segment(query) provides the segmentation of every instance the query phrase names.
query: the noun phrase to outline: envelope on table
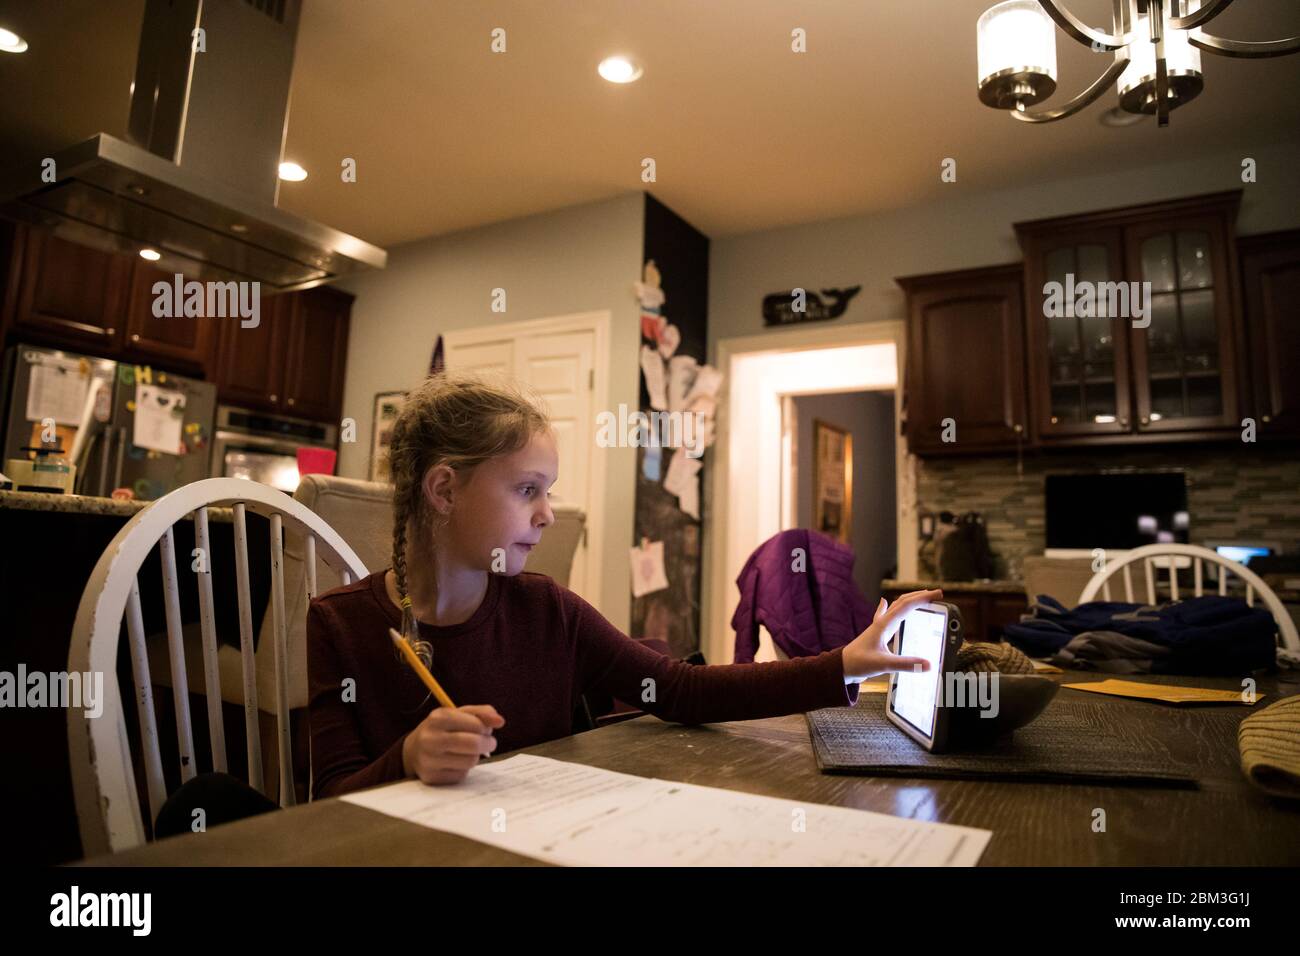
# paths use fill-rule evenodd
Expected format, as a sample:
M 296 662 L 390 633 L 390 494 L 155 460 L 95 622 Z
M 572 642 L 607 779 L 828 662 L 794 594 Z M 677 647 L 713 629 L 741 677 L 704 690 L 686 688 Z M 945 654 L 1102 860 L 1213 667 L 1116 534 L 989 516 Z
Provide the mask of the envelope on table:
M 1246 699 L 1240 690 L 1223 690 L 1155 684 L 1115 679 L 1108 679 L 1097 682 L 1062 684 L 1067 688 L 1111 695 L 1152 700 L 1174 704 L 1215 703 L 1238 703 L 1252 706 L 1264 695 L 1257 695 L 1252 699 Z

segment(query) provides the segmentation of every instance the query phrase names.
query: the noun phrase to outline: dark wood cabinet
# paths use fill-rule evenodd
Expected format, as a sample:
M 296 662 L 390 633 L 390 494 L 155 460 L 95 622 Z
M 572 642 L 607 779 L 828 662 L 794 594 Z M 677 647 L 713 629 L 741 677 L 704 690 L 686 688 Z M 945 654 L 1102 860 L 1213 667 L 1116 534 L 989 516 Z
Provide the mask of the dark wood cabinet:
M 1134 397 L 1135 431 L 1142 433 L 1181 431 L 1240 431 L 1237 338 L 1239 322 L 1235 309 L 1232 248 L 1237 204 L 1235 197 L 1231 202 L 1208 204 L 1206 211 L 1131 225 L 1125 231 L 1127 274 L 1140 283 L 1152 283 L 1150 326 L 1130 329 Z
M 1241 362 L 1244 354 L 1242 326 L 1236 303 L 1238 284 L 1234 228 L 1241 193 L 1234 192 L 1015 224 L 1025 257 L 1027 363 L 1034 443 L 1049 446 L 1226 438 L 1237 435 L 1245 399 Z
M 318 288 L 303 292 L 266 297 L 262 300 L 260 325 L 247 329 L 234 319 L 223 321 L 213 375 L 221 402 L 315 420 L 336 420 L 340 414 L 352 296 L 334 289 Z
M 1258 439 L 1300 438 L 1300 229 L 1241 238 L 1238 243 L 1244 313 L 1249 362 L 1243 364 L 1251 384 L 1249 414 L 1255 419 Z
M 1075 287 L 1071 277 L 1097 283 L 1121 280 L 1124 269 L 1121 230 L 1112 226 L 1086 229 L 1063 228 L 1021 235 L 1025 247 L 1026 325 L 1027 363 L 1033 433 L 1039 440 L 1128 433 L 1131 429 L 1128 354 L 1125 323 L 1121 317 L 1078 316 L 1068 292 Z M 1053 302 L 1052 294 L 1043 290 L 1052 282 L 1062 290 Z
M 341 409 L 352 296 L 331 288 L 320 287 L 296 295 L 289 331 L 285 380 L 285 410 L 291 414 L 322 420 L 338 420 Z
M 154 315 L 154 285 L 161 280 L 172 284 L 176 278 L 135 257 L 108 254 L 67 242 L 42 229 L 0 222 L 0 319 L 6 344 L 22 341 L 138 364 L 155 364 L 164 369 L 216 382 L 219 402 L 314 420 L 337 420 L 341 411 L 352 295 L 327 287 L 261 298 L 258 326 L 245 328 L 239 315 L 204 317 Z
M 124 258 L 70 243 L 42 230 L 21 229 L 14 256 L 20 262 L 17 299 L 13 317 L 13 329 L 21 336 L 73 349 L 89 350 L 100 354 L 119 351 L 125 334 L 123 311 L 132 264 Z
M 154 315 L 154 285 L 161 281 L 172 285 L 175 281 L 174 274 L 165 273 L 141 261 L 133 265 L 126 303 L 124 357 L 140 361 L 162 361 L 179 371 L 203 372 L 210 358 L 214 330 L 218 322 L 238 320 L 186 317 L 182 314 L 160 317 Z
M 245 327 L 237 320 L 224 321 L 218 331 L 218 347 L 212 377 L 218 387 L 219 400 L 223 403 L 268 411 L 280 411 L 284 390 L 285 356 L 292 313 L 292 300 L 287 294 L 261 298 L 260 317 L 257 327 Z
M 1012 265 L 895 279 L 907 294 L 906 431 L 912 453 L 929 455 L 973 453 L 1014 449 L 1026 438 L 1026 410 L 1022 265 Z

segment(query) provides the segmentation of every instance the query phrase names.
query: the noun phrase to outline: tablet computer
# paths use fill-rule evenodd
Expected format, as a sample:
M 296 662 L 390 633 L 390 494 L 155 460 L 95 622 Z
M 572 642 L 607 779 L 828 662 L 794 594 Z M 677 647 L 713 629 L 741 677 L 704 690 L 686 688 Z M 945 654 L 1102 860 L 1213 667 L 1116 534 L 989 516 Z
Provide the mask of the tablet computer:
M 960 614 L 955 607 L 944 602 L 931 602 L 913 607 L 903 618 L 893 639 L 891 649 L 898 655 L 925 658 L 930 662 L 930 669 L 924 672 L 906 671 L 891 674 L 885 714 L 889 720 L 931 752 L 942 752 L 947 746 L 949 709 L 943 705 L 944 675 L 951 667 L 962 639 Z

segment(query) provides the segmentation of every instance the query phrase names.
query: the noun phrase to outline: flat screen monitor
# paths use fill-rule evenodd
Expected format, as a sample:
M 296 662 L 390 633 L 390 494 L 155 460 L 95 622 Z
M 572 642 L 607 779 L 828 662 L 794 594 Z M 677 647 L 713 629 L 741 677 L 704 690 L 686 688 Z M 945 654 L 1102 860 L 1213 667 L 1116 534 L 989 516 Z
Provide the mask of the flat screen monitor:
M 1049 549 L 1131 549 L 1154 543 L 1189 543 L 1186 479 L 1183 472 L 1123 472 L 1119 473 L 1059 474 L 1046 476 L 1046 544 Z

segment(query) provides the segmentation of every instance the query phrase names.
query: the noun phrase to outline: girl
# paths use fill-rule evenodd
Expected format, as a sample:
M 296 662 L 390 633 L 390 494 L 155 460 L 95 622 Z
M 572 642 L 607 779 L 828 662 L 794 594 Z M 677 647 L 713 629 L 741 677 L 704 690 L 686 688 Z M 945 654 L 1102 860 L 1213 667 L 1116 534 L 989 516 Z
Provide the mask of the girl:
M 438 374 L 411 394 L 393 428 L 390 456 L 394 515 L 392 567 L 317 597 L 309 608 L 307 626 L 313 796 L 332 796 L 413 776 L 430 785 L 460 782 L 484 755 L 514 750 L 572 734 L 572 717 L 584 693 L 634 702 L 664 720 L 693 724 L 774 716 L 855 703 L 859 680 L 884 672 L 930 666 L 924 659 L 894 656 L 883 646 L 894 624 L 911 606 L 938 596 L 935 591 L 907 594 L 886 611 L 883 599 L 871 626 L 845 647 L 812 657 L 779 662 L 698 666 L 669 659 L 625 636 L 583 599 L 542 574 L 521 573 L 528 553 L 554 519 L 547 497 L 559 469 L 556 439 L 546 415 L 516 387 L 453 374 Z M 442 709 L 392 647 L 390 626 L 405 635 L 452 699 L 463 705 Z

